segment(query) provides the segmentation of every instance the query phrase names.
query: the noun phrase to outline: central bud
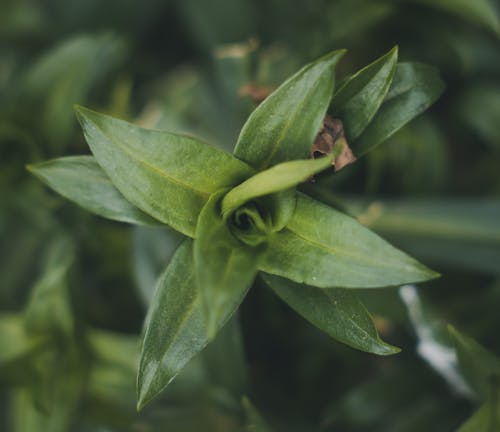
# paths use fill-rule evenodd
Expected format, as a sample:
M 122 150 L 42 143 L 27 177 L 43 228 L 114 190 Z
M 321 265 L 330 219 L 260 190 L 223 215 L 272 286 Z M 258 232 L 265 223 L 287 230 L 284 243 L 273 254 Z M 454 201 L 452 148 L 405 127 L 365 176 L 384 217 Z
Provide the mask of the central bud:
M 251 201 L 237 209 L 228 217 L 227 222 L 230 229 L 234 236 L 244 243 L 251 246 L 257 246 L 265 242 L 272 230 L 271 222 L 270 216 L 265 214 L 265 209 L 259 207 L 259 202 Z

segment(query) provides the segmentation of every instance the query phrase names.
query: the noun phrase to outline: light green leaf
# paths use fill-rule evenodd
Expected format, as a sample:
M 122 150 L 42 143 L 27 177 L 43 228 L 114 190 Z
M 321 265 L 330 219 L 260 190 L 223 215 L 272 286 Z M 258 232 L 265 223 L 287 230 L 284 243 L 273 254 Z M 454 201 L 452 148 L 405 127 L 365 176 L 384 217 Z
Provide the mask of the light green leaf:
M 159 225 L 157 221 L 128 202 L 112 183 L 108 177 L 92 156 L 74 156 L 55 159 L 28 166 L 30 171 L 61 195 L 88 210 L 98 215 L 109 219 L 143 225 Z
M 262 248 L 249 246 L 236 238 L 228 225 L 219 212 L 220 202 L 225 190 L 212 195 L 200 214 L 196 232 L 196 239 L 194 245 L 194 259 L 197 283 L 203 299 L 208 339 L 213 339 L 217 330 L 218 324 L 227 313 L 230 308 L 235 308 L 240 304 L 251 285 L 257 272 L 257 264 Z
M 230 213 L 242 205 L 246 202 L 258 197 L 289 189 L 307 180 L 314 175 L 330 166 L 335 157 L 333 153 L 327 156 L 318 159 L 298 160 L 280 163 L 264 171 L 260 172 L 234 188 L 225 195 L 222 201 L 222 213 L 224 216 Z
M 333 52 L 306 66 L 286 81 L 256 108 L 243 127 L 233 154 L 240 159 L 245 161 L 259 171 L 281 162 L 290 160 L 306 158 L 323 121 L 334 89 L 335 66 L 344 53 L 344 49 Z
M 398 48 L 396 45 L 392 50 L 369 65 L 359 71 L 348 79 L 334 95 L 331 102 L 332 116 L 342 120 L 346 136 L 348 141 L 356 139 L 363 131 L 372 119 L 379 108 L 390 87 L 396 68 L 398 56 Z
M 263 279 L 284 302 L 310 322 L 333 338 L 353 348 L 380 355 L 390 355 L 400 352 L 399 348 L 390 345 L 381 340 L 370 315 L 368 311 L 352 291 L 338 288 L 323 289 L 296 283 L 280 277 L 268 275 L 263 275 Z
M 342 288 L 367 288 L 399 285 L 407 283 L 426 281 L 439 275 L 392 246 L 372 232 L 366 229 L 355 220 L 302 194 L 298 194 L 295 213 L 285 229 L 271 237 L 268 248 L 260 263 L 260 269 L 265 272 L 285 277 L 293 281 L 323 288 L 335 287 Z
M 401 63 L 397 65 L 390 89 L 374 118 L 358 139 L 350 143 L 352 150 L 356 156 L 360 156 L 369 151 L 388 138 L 410 121 L 424 111 L 435 102 L 444 90 L 444 85 L 436 69 L 427 65 L 415 63 Z
M 239 183 L 253 174 L 253 170 L 242 162 L 223 152 L 198 141 L 193 138 L 160 131 L 142 129 L 129 123 L 100 114 L 82 107 L 75 107 L 76 112 L 85 134 L 86 139 L 98 162 L 117 188 L 131 203 L 150 215 L 186 235 L 193 237 L 198 215 L 211 193 L 223 188 Z
M 208 341 L 200 292 L 195 282 L 193 255 L 193 241 L 185 240 L 177 250 L 168 266 L 157 282 L 155 293 L 144 326 L 144 332 L 138 376 L 138 409 L 142 408 L 158 394 L 163 388 L 169 384 L 188 362 L 206 346 Z M 224 315 L 220 317 L 218 328 L 222 327 L 237 307 L 231 304 Z
M 487 400 L 494 393 L 500 393 L 500 359 L 487 350 L 473 339 L 459 332 L 450 325 L 448 328 L 454 342 L 460 369 L 465 378 L 470 385 L 483 400 Z
M 491 402 L 487 402 L 478 409 L 460 428 L 457 432 L 496 432 L 500 427 L 500 409 Z

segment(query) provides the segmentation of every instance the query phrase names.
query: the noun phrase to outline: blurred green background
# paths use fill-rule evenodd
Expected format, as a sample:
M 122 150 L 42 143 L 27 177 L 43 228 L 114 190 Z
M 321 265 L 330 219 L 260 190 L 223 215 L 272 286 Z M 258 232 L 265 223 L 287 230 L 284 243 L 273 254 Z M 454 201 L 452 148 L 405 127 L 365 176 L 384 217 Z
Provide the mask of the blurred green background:
M 482 0 L 156 0 L 0 0 L 0 430 L 18 432 L 89 431 L 341 431 L 408 432 L 457 430 L 479 404 L 459 373 L 445 324 L 451 323 L 499 355 L 500 295 L 500 39 L 499 2 Z M 26 171 L 25 164 L 88 151 L 71 109 L 75 102 L 146 127 L 191 133 L 230 151 L 245 120 L 255 105 L 239 91 L 249 82 L 273 88 L 308 61 L 339 47 L 350 50 L 337 69 L 339 79 L 381 56 L 397 43 L 401 60 L 421 61 L 439 67 L 447 88 L 439 102 L 367 156 L 338 174 L 320 177 L 315 186 L 316 197 L 342 208 L 395 244 L 443 274 L 442 279 L 420 286 L 361 293 L 385 340 L 404 349 L 397 357 L 381 358 L 352 350 L 328 338 L 289 310 L 262 286 L 251 291 L 241 310 L 212 345 L 183 372 L 159 399 L 139 413 L 135 413 L 135 372 L 141 326 L 155 280 L 180 239 L 166 228 L 136 228 L 94 217 L 46 188 Z

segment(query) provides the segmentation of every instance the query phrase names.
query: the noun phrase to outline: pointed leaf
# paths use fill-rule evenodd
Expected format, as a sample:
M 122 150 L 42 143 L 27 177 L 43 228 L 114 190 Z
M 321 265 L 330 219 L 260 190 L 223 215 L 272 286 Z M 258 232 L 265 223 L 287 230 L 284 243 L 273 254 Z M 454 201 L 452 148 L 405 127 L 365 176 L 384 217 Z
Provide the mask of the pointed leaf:
M 334 89 L 335 65 L 346 51 L 340 50 L 331 53 L 314 62 L 307 65 L 286 81 L 256 108 L 243 127 L 233 154 L 259 171 L 281 162 L 289 160 L 306 158 L 325 116 Z
M 138 376 L 138 409 L 140 409 L 158 394 L 164 387 L 168 385 L 190 360 L 204 348 L 208 342 L 200 292 L 195 283 L 193 256 L 193 241 L 185 240 L 178 249 L 166 269 L 157 282 L 155 293 L 144 326 L 144 332 Z M 225 314 L 221 316 L 218 325 L 219 329 L 225 324 L 235 309 L 235 305 L 229 305 Z
M 331 102 L 332 112 L 332 116 L 342 120 L 346 136 L 348 141 L 356 139 L 363 131 L 372 119 L 379 108 L 390 87 L 396 68 L 398 56 L 398 48 L 394 47 L 392 50 L 369 65 L 359 71 L 347 80 L 335 94 Z
M 86 139 L 98 162 L 117 188 L 131 203 L 150 215 L 186 235 L 193 237 L 198 215 L 210 194 L 222 188 L 239 183 L 253 174 L 252 169 L 230 155 L 189 137 L 160 131 L 142 129 L 129 123 L 100 114 L 82 107 L 76 107 L 76 112 L 85 134 Z
M 400 352 L 399 348 L 390 345 L 381 340 L 369 313 L 352 291 L 338 288 L 323 289 L 296 283 L 280 277 L 268 275 L 263 275 L 263 279 L 284 302 L 310 322 L 333 338 L 353 348 L 380 355 L 390 355 Z
M 66 198 L 76 203 L 82 207 L 98 215 L 108 219 L 144 225 L 156 225 L 160 223 L 128 202 L 111 182 L 108 177 L 92 156 L 74 156 L 55 159 L 28 166 L 29 170 L 54 190 Z
M 226 191 L 222 191 L 212 195 L 200 214 L 196 232 L 196 239 L 194 245 L 194 260 L 196 272 L 196 280 L 203 299 L 208 337 L 212 340 L 217 330 L 217 325 L 231 307 L 235 308 L 240 304 L 251 285 L 257 272 L 257 264 L 262 248 L 249 246 L 243 243 L 234 236 L 226 222 L 219 213 L 220 202 Z
M 271 237 L 268 248 L 260 263 L 260 269 L 268 273 L 285 277 L 297 282 L 324 288 L 332 287 L 347 288 L 367 288 L 399 285 L 407 283 L 423 281 L 437 277 L 438 275 L 388 243 L 350 217 L 343 214 L 302 194 L 298 194 L 295 213 L 285 229 Z
M 388 138 L 414 118 L 423 112 L 436 101 L 444 89 L 444 85 L 436 69 L 427 65 L 415 63 L 401 63 L 397 65 L 390 89 L 374 118 L 358 139 L 350 144 L 355 155 L 359 156 L 369 151 Z
M 493 391 L 500 392 L 500 359 L 483 347 L 473 339 L 459 332 L 451 326 L 448 327 L 450 333 L 453 338 L 460 368 L 466 380 L 482 399 L 486 400 L 491 396 Z
M 291 188 L 308 179 L 319 172 L 329 167 L 334 159 L 335 155 L 333 153 L 327 156 L 318 159 L 300 160 L 295 160 L 278 164 L 264 171 L 260 172 L 234 188 L 227 193 L 222 202 L 222 214 L 225 215 L 235 210 L 246 202 L 258 197 L 270 194 Z

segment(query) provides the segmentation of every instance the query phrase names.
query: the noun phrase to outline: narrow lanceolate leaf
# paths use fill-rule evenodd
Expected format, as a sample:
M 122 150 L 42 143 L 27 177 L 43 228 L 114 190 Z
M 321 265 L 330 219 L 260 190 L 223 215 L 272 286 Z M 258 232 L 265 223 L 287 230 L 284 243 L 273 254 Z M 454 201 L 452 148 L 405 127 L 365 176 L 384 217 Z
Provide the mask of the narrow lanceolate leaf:
M 208 342 L 200 292 L 197 287 L 195 281 L 193 255 L 193 242 L 189 239 L 184 241 L 174 255 L 165 271 L 158 280 L 154 296 L 145 323 L 144 332 L 138 376 L 138 409 L 140 409 L 158 394 L 164 387 L 168 385 L 190 360 L 204 348 Z M 235 309 L 236 305 L 230 305 L 225 313 L 221 315 L 218 324 L 219 329 L 225 324 Z
M 213 195 L 209 200 L 200 215 L 197 227 L 194 248 L 194 260 L 196 272 L 196 280 L 203 299 L 207 335 L 211 340 L 215 335 L 218 324 L 231 308 L 236 309 L 240 304 L 253 281 L 257 272 L 257 263 L 261 252 L 261 248 L 249 246 L 239 241 L 233 234 L 221 215 L 219 210 L 220 202 L 225 191 Z
M 263 275 L 264 280 L 282 300 L 286 302 L 289 306 L 306 319 L 333 338 L 353 348 L 380 355 L 388 355 L 397 353 L 401 351 L 396 347 L 390 345 L 381 340 L 369 313 L 352 291 L 338 288 L 323 289 L 296 283 L 280 277 L 269 275 Z
M 229 191 L 223 199 L 222 204 L 222 211 L 223 215 L 231 212 L 246 202 L 258 197 L 270 194 L 291 188 L 308 179 L 319 172 L 331 166 L 335 154 L 332 154 L 318 159 L 298 160 L 281 163 L 257 174 Z
M 437 277 L 438 275 L 391 245 L 375 234 L 362 226 L 356 220 L 310 198 L 298 193 L 295 213 L 285 229 L 271 237 L 268 248 L 260 263 L 260 269 L 268 273 L 288 278 L 294 281 L 322 288 L 334 287 L 345 288 L 365 288 L 391 286 L 423 281 Z
M 82 107 L 77 107 L 76 112 L 85 134 L 86 139 L 97 160 L 118 190 L 133 204 L 156 219 L 193 238 L 198 215 L 210 194 L 222 188 L 239 183 L 253 174 L 253 170 L 242 162 L 228 154 L 189 137 L 166 132 L 142 129 L 124 121 L 100 114 Z
M 494 393 L 500 394 L 500 359 L 483 347 L 473 339 L 459 332 L 451 326 L 449 326 L 449 331 L 454 341 L 456 351 L 460 369 L 464 377 L 470 385 L 483 400 L 487 400 Z
M 142 225 L 156 225 L 160 223 L 128 202 L 111 182 L 109 178 L 92 156 L 76 156 L 55 159 L 28 166 L 29 170 L 58 193 L 89 211 L 108 219 Z
M 233 154 L 260 171 L 278 163 L 290 160 L 306 158 L 310 148 L 319 130 L 331 99 L 334 88 L 335 66 L 345 51 L 339 50 L 331 53 L 314 62 L 307 65 L 285 82 L 261 103 L 251 115 L 243 127 Z
M 444 89 L 444 85 L 436 69 L 427 65 L 415 63 L 401 63 L 397 65 L 391 86 L 383 102 L 372 121 L 357 140 L 350 143 L 355 156 L 359 156 L 369 151 L 388 138 L 410 121 L 424 111 L 438 99 Z
M 349 142 L 356 139 L 363 131 L 375 115 L 388 91 L 392 81 L 396 67 L 398 56 L 398 48 L 394 47 L 391 51 L 384 55 L 349 78 L 335 94 L 331 102 L 332 116 L 342 120 L 346 136 Z

